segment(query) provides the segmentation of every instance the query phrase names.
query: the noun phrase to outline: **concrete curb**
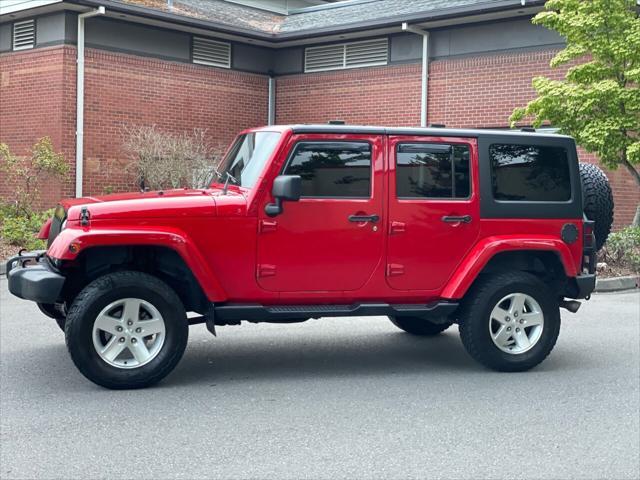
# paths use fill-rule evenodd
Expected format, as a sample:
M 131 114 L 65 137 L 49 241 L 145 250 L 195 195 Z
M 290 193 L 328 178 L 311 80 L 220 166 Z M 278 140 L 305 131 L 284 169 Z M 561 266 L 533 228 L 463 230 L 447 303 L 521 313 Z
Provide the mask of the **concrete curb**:
M 0 263 L 0 276 L 6 274 L 6 261 L 2 261 L 2 263 Z
M 623 276 L 625 277 L 603 278 L 597 278 L 595 292 L 610 292 L 634 289 L 640 287 L 640 276 Z

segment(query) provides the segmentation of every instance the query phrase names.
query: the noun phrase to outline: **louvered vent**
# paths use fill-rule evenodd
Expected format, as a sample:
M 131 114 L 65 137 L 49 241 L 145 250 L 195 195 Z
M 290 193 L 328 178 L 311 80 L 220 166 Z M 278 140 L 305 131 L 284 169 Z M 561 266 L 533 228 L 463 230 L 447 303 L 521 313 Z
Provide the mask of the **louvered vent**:
M 313 47 L 307 48 L 305 54 L 305 71 L 309 72 L 331 70 L 344 68 L 344 45 L 330 45 L 332 46 Z
M 221 42 L 199 37 L 194 37 L 193 44 L 192 58 L 194 63 L 227 68 L 231 68 L 231 46 L 229 43 Z
M 346 67 L 352 67 L 374 65 L 383 65 L 387 63 L 388 53 L 388 43 L 387 38 L 362 42 L 353 43 L 345 45 L 346 51 L 345 59 Z
M 388 42 L 387 38 L 318 47 L 310 47 L 305 50 L 305 72 L 325 71 L 368 66 L 383 65 L 387 64 L 388 60 Z
M 21 50 L 34 48 L 35 42 L 35 24 L 34 20 L 28 20 L 26 21 L 17 22 L 13 24 L 13 50 Z

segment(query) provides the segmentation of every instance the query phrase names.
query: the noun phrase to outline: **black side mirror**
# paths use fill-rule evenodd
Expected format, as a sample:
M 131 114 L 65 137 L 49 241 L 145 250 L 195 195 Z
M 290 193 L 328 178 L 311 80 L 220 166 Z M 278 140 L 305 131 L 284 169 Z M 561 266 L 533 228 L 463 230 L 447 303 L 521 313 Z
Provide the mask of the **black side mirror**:
M 296 175 L 280 175 L 274 179 L 272 190 L 272 195 L 275 199 L 275 203 L 270 203 L 265 206 L 265 213 L 271 217 L 277 216 L 283 212 L 283 201 L 299 201 L 301 194 L 302 180 L 300 176 Z

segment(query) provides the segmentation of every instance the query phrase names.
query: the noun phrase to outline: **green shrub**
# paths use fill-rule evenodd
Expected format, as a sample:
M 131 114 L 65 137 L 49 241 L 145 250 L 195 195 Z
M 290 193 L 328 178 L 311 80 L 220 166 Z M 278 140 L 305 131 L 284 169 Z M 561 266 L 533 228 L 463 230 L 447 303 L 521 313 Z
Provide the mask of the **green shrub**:
M 22 215 L 30 218 L 40 203 L 40 187 L 49 183 L 53 180 L 63 180 L 69 171 L 69 166 L 61 153 L 55 152 L 51 139 L 47 137 L 43 137 L 36 142 L 27 156 L 20 156 L 12 152 L 7 144 L 0 142 L 0 172 L 13 188 L 9 208 L 15 210 L 15 216 Z M 4 209 L 0 213 L 4 217 L 8 214 Z
M 35 238 L 42 225 L 53 215 L 53 210 L 49 210 L 41 213 L 34 213 L 28 216 L 24 215 L 6 214 L 3 210 L 2 224 L 0 227 L 0 236 L 9 244 L 30 250 L 43 249 L 46 247 L 46 241 Z
M 601 259 L 609 264 L 628 268 L 637 273 L 640 273 L 640 227 L 634 226 L 630 226 L 618 232 L 611 234 L 601 252 Z

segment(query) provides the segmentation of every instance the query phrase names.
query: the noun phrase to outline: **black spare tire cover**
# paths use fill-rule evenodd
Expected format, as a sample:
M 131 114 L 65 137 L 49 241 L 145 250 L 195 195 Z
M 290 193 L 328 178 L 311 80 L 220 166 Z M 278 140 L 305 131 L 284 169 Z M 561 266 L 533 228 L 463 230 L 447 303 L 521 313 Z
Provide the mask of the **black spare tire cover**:
M 583 209 L 587 218 L 595 222 L 594 231 L 597 250 L 600 250 L 605 243 L 612 227 L 614 204 L 612 192 L 608 179 L 605 174 L 598 166 L 587 163 L 580 163 L 579 166 L 582 188 L 583 200 Z

